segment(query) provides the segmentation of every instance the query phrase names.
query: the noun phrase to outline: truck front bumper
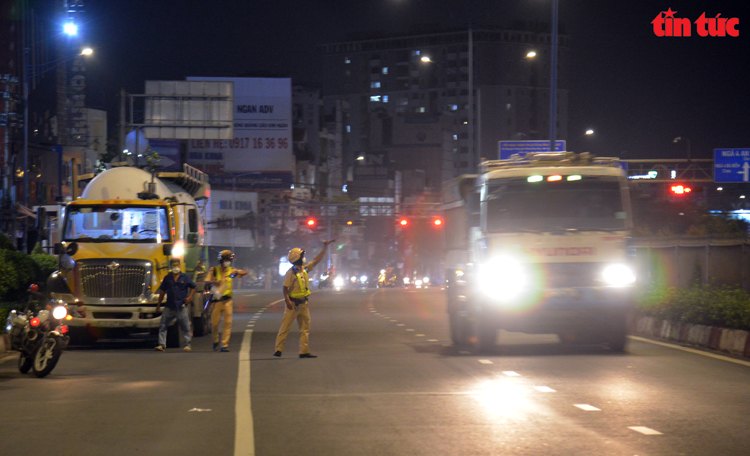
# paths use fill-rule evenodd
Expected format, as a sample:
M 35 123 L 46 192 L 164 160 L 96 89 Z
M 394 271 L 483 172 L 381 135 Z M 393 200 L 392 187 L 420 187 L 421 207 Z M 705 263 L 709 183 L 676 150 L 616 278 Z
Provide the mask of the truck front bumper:
M 152 302 L 140 302 L 136 304 L 114 304 L 102 303 L 98 299 L 96 304 L 83 302 L 77 299 L 71 294 L 53 294 L 52 298 L 66 305 L 72 318 L 67 324 L 72 327 L 126 328 L 151 329 L 158 328 L 161 320 L 161 311 L 156 313 L 156 295 L 152 296 Z

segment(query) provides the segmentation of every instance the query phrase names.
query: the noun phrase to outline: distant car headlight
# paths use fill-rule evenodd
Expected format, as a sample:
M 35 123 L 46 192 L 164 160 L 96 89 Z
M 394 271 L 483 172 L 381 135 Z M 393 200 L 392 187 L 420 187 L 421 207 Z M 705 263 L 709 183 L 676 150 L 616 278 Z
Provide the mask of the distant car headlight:
M 423 283 L 428 284 L 430 281 L 429 277 L 424 277 L 423 279 Z
M 607 285 L 613 287 L 625 287 L 634 284 L 636 279 L 635 275 L 629 267 L 623 264 L 612 264 L 605 268 L 602 273 L 602 278 Z
M 403 283 L 406 285 L 410 284 L 410 278 L 408 277 L 404 277 L 403 279 Z
M 367 282 L 368 277 L 366 275 L 362 275 L 360 278 L 360 282 L 363 284 Z
M 60 320 L 64 319 L 67 315 L 67 311 L 65 307 L 63 306 L 56 306 L 53 310 L 52 314 L 55 319 Z
M 344 281 L 343 277 L 339 276 L 337 276 L 336 278 L 335 276 L 333 283 L 335 287 L 343 287 L 344 283 Z
M 422 286 L 423 283 L 422 280 L 418 279 L 415 282 L 415 284 L 418 288 Z
M 519 296 L 528 287 L 528 273 L 523 265 L 516 260 L 510 257 L 503 256 L 496 258 L 491 261 L 480 266 L 478 276 L 480 289 L 486 295 L 493 298 L 498 301 L 509 301 Z

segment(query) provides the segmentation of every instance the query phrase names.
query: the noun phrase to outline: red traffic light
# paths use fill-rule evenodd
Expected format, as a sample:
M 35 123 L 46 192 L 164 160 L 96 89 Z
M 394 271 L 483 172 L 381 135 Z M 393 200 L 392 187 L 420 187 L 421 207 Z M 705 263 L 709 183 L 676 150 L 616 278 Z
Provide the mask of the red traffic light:
M 345 223 L 349 226 L 353 225 L 353 221 L 349 220 Z
M 440 218 L 435 218 L 433 221 L 433 225 L 437 227 L 441 227 L 443 224 L 443 220 Z
M 409 223 L 407 219 L 400 219 L 399 221 L 399 225 L 403 227 L 407 226 L 408 224 Z
M 671 192 L 675 194 L 684 194 L 692 192 L 692 188 L 687 186 L 681 185 L 675 185 L 671 186 Z
M 316 225 L 316 220 L 311 218 L 309 219 L 308 219 L 306 223 L 308 227 L 312 228 L 313 227 Z

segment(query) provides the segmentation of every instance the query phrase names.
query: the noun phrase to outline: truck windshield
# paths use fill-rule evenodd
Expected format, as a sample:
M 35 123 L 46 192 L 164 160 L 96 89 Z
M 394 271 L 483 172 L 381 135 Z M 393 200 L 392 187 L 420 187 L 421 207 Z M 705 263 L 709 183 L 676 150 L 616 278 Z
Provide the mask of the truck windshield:
M 559 180 L 550 182 L 545 175 L 541 180 L 532 182 L 526 177 L 501 179 L 489 182 L 483 203 L 486 216 L 488 231 L 548 231 L 571 230 L 625 230 L 627 214 L 624 212 L 619 180 L 615 177 L 593 176 L 575 176 L 570 181 L 565 175 Z
M 76 205 L 68 208 L 65 220 L 63 241 L 90 242 L 111 242 L 156 243 L 169 242 L 170 238 L 167 220 L 167 213 L 165 207 L 143 206 L 120 206 L 102 205 L 82 206 Z

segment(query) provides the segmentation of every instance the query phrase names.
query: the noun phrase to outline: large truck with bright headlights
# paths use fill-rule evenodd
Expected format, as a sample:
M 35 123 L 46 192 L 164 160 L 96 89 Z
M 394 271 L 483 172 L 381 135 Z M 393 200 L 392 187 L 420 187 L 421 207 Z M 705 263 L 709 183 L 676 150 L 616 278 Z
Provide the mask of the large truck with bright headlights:
M 188 273 L 194 271 L 204 245 L 205 232 L 201 208 L 196 202 L 209 197 L 210 189 L 207 175 L 185 164 L 182 172 L 150 172 L 134 167 L 116 167 L 102 172 L 87 183 L 80 198 L 65 204 L 60 212 L 58 243 L 54 246 L 59 259 L 59 269 L 48 279 L 48 290 L 52 299 L 67 304 L 73 318 L 69 323 L 73 339 L 94 340 L 110 330 L 127 333 L 155 332 L 160 322 L 160 314 L 156 310 L 160 283 L 169 271 L 169 259 L 176 258 L 182 259 L 182 270 Z M 194 335 L 199 336 L 210 331 L 210 314 L 203 304 L 200 285 L 190 309 Z M 168 345 L 179 343 L 176 324 L 168 332 Z
M 632 214 L 627 177 L 617 158 L 594 157 L 588 153 L 556 152 L 541 152 L 481 163 L 479 175 L 465 175 L 443 184 L 446 250 L 445 255 L 448 311 L 452 341 L 458 346 L 473 345 L 485 350 L 491 349 L 497 341 L 498 330 L 540 334 L 558 334 L 562 342 L 606 344 L 614 351 L 623 351 L 627 340 L 626 319 L 636 278 L 629 259 L 627 246 L 632 225 Z

